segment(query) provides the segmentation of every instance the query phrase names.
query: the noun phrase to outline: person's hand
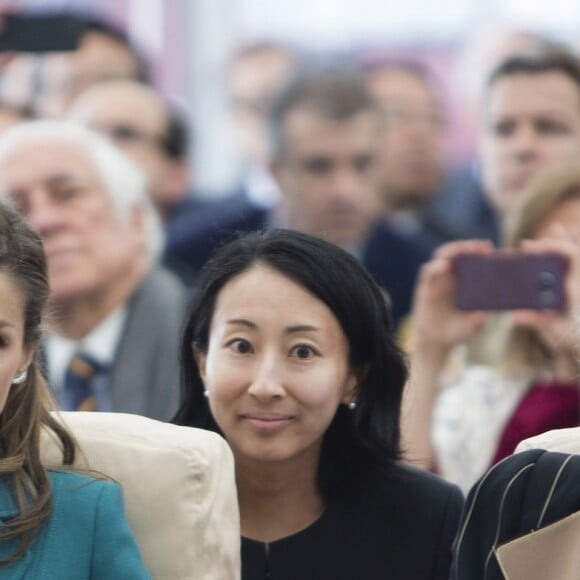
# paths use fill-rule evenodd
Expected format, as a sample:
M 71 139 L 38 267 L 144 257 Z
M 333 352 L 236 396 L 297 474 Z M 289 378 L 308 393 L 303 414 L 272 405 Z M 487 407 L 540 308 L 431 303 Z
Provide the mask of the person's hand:
M 580 245 L 579 240 L 575 240 L 566 230 L 556 225 L 549 232 L 546 238 L 535 240 L 524 240 L 520 246 L 523 251 L 533 253 L 542 253 L 551 252 L 558 253 L 566 257 L 568 264 L 565 287 L 566 291 L 567 307 L 565 311 L 555 311 L 547 310 L 543 311 L 529 310 L 514 311 L 511 315 L 515 325 L 531 327 L 536 330 L 547 347 L 555 353 L 566 353 L 576 356 L 580 342 L 580 320 L 578 316 L 580 312 Z
M 415 294 L 412 316 L 413 325 L 412 346 L 415 349 L 429 348 L 447 352 L 453 347 L 472 338 L 483 325 L 485 318 L 485 313 L 478 311 L 461 311 L 455 305 L 455 278 L 453 264 L 455 257 L 464 254 L 489 254 L 494 250 L 491 242 L 479 240 L 451 242 L 442 246 L 437 250 L 432 260 L 423 266 L 420 272 Z
M 433 408 L 437 397 L 440 374 L 445 366 L 449 352 L 454 346 L 471 338 L 482 326 L 485 320 L 485 313 L 460 311 L 455 305 L 455 287 L 454 260 L 461 254 L 490 254 L 494 248 L 489 241 L 473 240 L 445 244 L 436 251 L 433 259 L 422 267 L 415 292 L 411 321 L 410 353 L 411 357 L 411 374 L 404 393 L 401 417 L 402 440 L 406 449 L 406 460 L 428 469 L 433 465 L 433 451 L 431 443 L 431 429 Z

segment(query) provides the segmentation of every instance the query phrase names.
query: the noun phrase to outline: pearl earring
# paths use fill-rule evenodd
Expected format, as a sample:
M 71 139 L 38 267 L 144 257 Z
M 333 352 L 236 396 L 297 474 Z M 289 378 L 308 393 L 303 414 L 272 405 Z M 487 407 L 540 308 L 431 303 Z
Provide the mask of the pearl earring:
M 25 382 L 27 375 L 27 369 L 26 369 L 14 377 L 13 381 L 12 379 L 12 384 L 17 385 L 19 385 Z
M 206 390 L 204 390 L 204 394 L 205 398 L 209 398 L 209 392 L 206 388 Z
M 356 402 L 357 401 L 352 400 L 348 405 L 348 409 L 351 411 L 355 410 L 357 405 Z

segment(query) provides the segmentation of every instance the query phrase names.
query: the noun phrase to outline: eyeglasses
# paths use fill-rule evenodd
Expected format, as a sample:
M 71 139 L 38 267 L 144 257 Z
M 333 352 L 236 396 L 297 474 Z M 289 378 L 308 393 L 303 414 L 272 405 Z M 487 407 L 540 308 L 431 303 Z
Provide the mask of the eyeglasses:
M 166 151 L 166 139 L 162 136 L 149 134 L 129 125 L 119 124 L 108 126 L 92 126 L 95 130 L 109 137 L 120 144 L 126 144 L 144 143 L 159 149 L 165 153 Z

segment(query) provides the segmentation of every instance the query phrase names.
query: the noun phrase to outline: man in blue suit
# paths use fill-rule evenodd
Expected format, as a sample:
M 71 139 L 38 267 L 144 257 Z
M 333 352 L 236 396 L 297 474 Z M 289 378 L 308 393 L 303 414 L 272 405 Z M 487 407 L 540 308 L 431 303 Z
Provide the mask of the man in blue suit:
M 245 231 L 274 226 L 288 227 L 321 237 L 346 249 L 361 260 L 389 296 L 395 326 L 409 310 L 417 271 L 428 256 L 428 251 L 403 234 L 394 230 L 382 220 L 378 196 L 376 152 L 382 118 L 379 110 L 365 87 L 360 73 L 352 68 L 324 66 L 300 71 L 280 94 L 270 113 L 271 171 L 282 193 L 280 202 L 270 211 L 258 208 L 241 196 L 226 201 L 201 213 L 180 232 L 169 232 L 168 255 L 171 259 L 186 261 L 192 268 L 201 267 L 215 247 L 231 239 L 236 231 Z

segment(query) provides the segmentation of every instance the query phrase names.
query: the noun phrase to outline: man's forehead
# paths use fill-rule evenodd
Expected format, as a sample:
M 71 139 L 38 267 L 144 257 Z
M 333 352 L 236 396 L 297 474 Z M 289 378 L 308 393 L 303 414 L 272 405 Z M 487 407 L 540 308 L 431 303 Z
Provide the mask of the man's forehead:
M 0 157 L 0 180 L 5 188 L 32 181 L 55 182 L 74 181 L 98 178 L 97 170 L 87 151 L 78 145 L 62 140 L 48 140 L 36 140 L 18 145 Z
M 13 158 L 26 156 L 38 158 L 43 158 L 48 153 L 53 153 L 66 151 L 66 155 L 87 155 L 86 150 L 82 143 L 55 133 L 43 133 L 29 134 L 25 136 L 21 135 L 7 143 L 3 143 L 0 147 L 3 151 L 1 159 L 9 157 Z
M 71 104 L 68 114 L 69 119 L 90 119 L 94 117 L 102 117 L 146 123 L 152 118 L 156 121 L 165 119 L 166 111 L 161 98 L 148 88 L 131 81 L 112 81 L 90 88 Z
M 296 135 L 310 133 L 316 136 L 349 128 L 349 133 L 352 133 L 355 126 L 359 127 L 358 133 L 366 133 L 373 134 L 373 129 L 376 124 L 376 119 L 378 115 L 375 111 L 363 109 L 345 117 L 334 117 L 314 107 L 303 106 L 299 106 L 290 110 L 285 117 L 283 123 L 283 130 L 288 135 Z
M 361 155 L 372 155 L 375 151 L 379 133 L 377 126 L 370 113 L 365 113 L 369 118 L 355 116 L 341 120 L 333 119 L 320 114 L 291 120 L 284 133 L 286 156 L 304 160 L 315 158 L 319 159 L 324 158 L 330 160 Z
M 509 107 L 514 109 L 523 108 L 530 103 L 546 104 L 555 109 L 560 108 L 576 109 L 580 115 L 580 86 L 569 76 L 562 71 L 554 70 L 546 70 L 548 71 L 520 73 L 499 77 L 487 90 L 486 111 L 495 110 L 500 106 Z
M 369 77 L 369 86 L 377 98 L 388 98 L 405 96 L 410 94 L 414 96 L 424 96 L 430 100 L 435 102 L 439 101 L 437 92 L 427 79 L 419 74 L 412 71 L 400 68 L 395 68 L 379 71 Z

